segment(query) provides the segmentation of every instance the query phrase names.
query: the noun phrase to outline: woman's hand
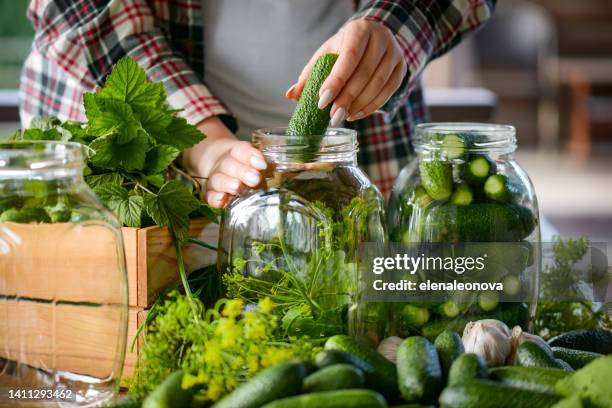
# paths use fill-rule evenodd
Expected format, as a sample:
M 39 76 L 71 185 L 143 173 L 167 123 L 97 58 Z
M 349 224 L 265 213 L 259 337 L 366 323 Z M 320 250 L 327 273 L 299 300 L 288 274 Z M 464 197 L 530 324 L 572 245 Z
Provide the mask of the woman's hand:
M 367 20 L 355 20 L 348 23 L 337 33 L 325 42 L 312 57 L 299 76 L 298 82 L 287 91 L 287 98 L 298 99 L 314 63 L 320 55 L 327 53 L 337 53 L 339 57 L 330 74 L 320 89 L 319 100 L 320 110 L 333 101 L 331 112 L 331 126 L 337 126 L 346 119 L 350 121 L 360 119 L 371 114 L 384 105 L 398 88 L 407 72 L 407 65 L 394 34 L 382 24 Z
M 228 204 L 230 197 L 240 192 L 245 186 L 254 187 L 260 183 L 261 179 L 260 171 L 265 169 L 267 165 L 260 151 L 247 142 L 238 140 L 216 116 L 203 121 L 197 127 L 206 135 L 206 139 L 197 145 L 185 151 L 182 158 L 183 164 L 190 173 L 208 179 L 206 186 L 205 199 L 213 207 L 221 208 Z

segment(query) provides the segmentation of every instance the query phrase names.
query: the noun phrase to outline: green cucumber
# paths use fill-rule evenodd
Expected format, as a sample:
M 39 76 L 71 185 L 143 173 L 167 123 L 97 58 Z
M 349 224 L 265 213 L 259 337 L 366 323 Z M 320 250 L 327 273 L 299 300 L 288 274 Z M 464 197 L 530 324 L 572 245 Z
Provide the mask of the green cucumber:
M 107 405 L 106 408 L 141 408 L 142 406 L 142 402 L 144 401 L 135 398 L 129 395 L 125 397 L 110 405 Z
M 486 180 L 493 171 L 493 164 L 484 156 L 477 155 L 471 157 L 467 162 L 463 163 L 460 167 L 461 178 L 470 185 L 479 187 L 483 185 Z
M 561 359 L 569 364 L 572 368 L 577 369 L 581 368 L 597 358 L 603 357 L 603 354 L 588 351 L 578 350 L 571 349 L 562 347 L 552 347 L 554 357 Z
M 336 390 L 343 389 L 351 389 L 362 388 L 365 383 L 365 377 L 363 371 L 351 364 L 334 364 L 314 372 L 304 379 L 303 388 L 304 392 L 315 392 Z
M 466 206 L 471 204 L 473 200 L 473 195 L 471 190 L 468 184 L 464 183 L 460 183 L 455 185 L 455 189 L 450 199 L 450 203 L 454 205 L 461 206 Z
M 558 364 L 561 369 L 567 372 L 574 372 L 575 370 L 571 365 L 564 360 L 563 360 L 559 358 L 555 358 L 555 360 Z
M 437 336 L 434 342 L 434 345 L 437 351 L 443 374 L 443 378 L 447 378 L 450 368 L 455 360 L 465 352 L 461 337 L 455 332 L 449 330 L 445 330 Z
M 406 402 L 429 402 L 436 399 L 442 387 L 442 371 L 436 349 L 433 344 L 423 337 L 419 336 L 414 336 L 406 339 L 400 344 L 397 355 L 397 370 L 399 381 L 399 387 L 401 395 Z
M 450 300 L 441 304 L 436 308 L 438 313 L 443 316 L 445 317 L 452 318 L 457 317 L 461 311 L 461 309 L 457 303 L 454 301 Z
M 427 207 L 433 200 L 427 193 L 427 192 L 423 186 L 419 185 L 414 189 L 412 201 L 420 207 L 423 208 Z
M 501 408 L 545 408 L 552 407 L 560 398 L 553 394 L 521 389 L 487 380 L 474 380 L 474 381 L 456 385 L 445 388 L 440 396 L 439 401 L 441 408 L 486 408 L 490 407 Z
M 457 385 L 477 379 L 487 379 L 488 375 L 487 364 L 483 358 L 473 353 L 463 353 L 453 363 L 450 368 L 448 376 L 448 385 Z
M 509 366 L 497 367 L 490 370 L 491 379 L 495 380 L 507 385 L 523 389 L 527 389 L 541 392 L 556 393 L 555 384 L 560 380 L 571 374 L 561 369 L 545 367 L 531 367 Z
M 266 404 L 261 408 L 358 408 L 386 408 L 387 404 L 383 396 L 372 390 L 355 389 L 353 390 L 342 390 L 328 391 L 306 394 L 298 396 L 286 398 Z
M 369 347 L 362 345 L 352 338 L 346 335 L 336 335 L 329 338 L 326 342 L 324 348 L 326 351 L 331 350 L 340 350 L 352 354 L 367 364 L 361 366 L 357 365 L 365 374 L 368 387 L 380 392 L 386 397 L 390 399 L 396 398 L 398 394 L 396 366 L 375 350 Z
M 456 159 L 462 157 L 465 153 L 466 147 L 463 138 L 456 134 L 447 134 L 442 141 L 441 146 L 442 151 L 447 159 Z
M 48 223 L 52 221 L 48 214 L 45 210 L 41 208 L 34 208 L 23 208 L 21 209 L 13 208 L 5 210 L 0 216 L 0 222 L 7 222 L 24 223 L 39 222 Z
M 273 401 L 283 398 L 299 394 L 302 390 L 302 384 L 307 372 L 307 367 L 305 363 L 297 361 L 289 361 L 264 369 L 245 383 L 241 385 L 232 392 L 213 405 L 213 408 L 258 408 L 267 403 Z
M 453 186 L 452 167 L 451 163 L 435 159 L 431 160 L 422 160 L 419 164 L 420 175 L 422 184 L 429 196 L 435 200 L 446 200 L 451 196 Z
M 326 131 L 330 118 L 331 104 L 322 109 L 318 109 L 319 96 L 319 92 L 322 85 L 330 73 L 339 55 L 330 53 L 323 55 L 317 59 L 308 77 L 295 110 L 289 122 L 287 130 L 288 139 L 290 144 L 306 145 L 314 151 L 318 150 L 322 138 Z
M 507 176 L 500 174 L 489 176 L 486 180 L 483 187 L 485 194 L 489 199 L 502 202 L 510 202 L 512 198 L 512 194 L 508 186 L 508 181 Z
M 430 318 L 430 314 L 429 309 L 410 304 L 406 304 L 401 310 L 400 315 L 401 329 L 402 333 L 408 333 L 412 330 L 420 328 L 428 322 Z
M 537 343 L 528 341 L 519 345 L 516 356 L 516 364 L 525 367 L 545 367 L 562 369 L 561 365 L 556 361 L 552 353 Z
M 578 394 L 586 403 L 585 406 L 592 407 L 609 407 L 612 400 L 612 388 L 609 381 L 612 377 L 612 355 L 596 359 L 581 369 L 570 375 L 557 383 L 555 387 L 560 394 L 566 397 Z
M 612 354 L 612 331 L 600 328 L 593 328 L 591 329 L 579 329 L 564 333 L 550 339 L 548 344 L 552 347 L 562 347 L 579 350 L 588 351 L 604 354 Z
M 536 221 L 532 212 L 526 207 L 515 204 L 493 203 L 477 203 L 467 206 L 458 206 L 447 204 L 430 207 L 426 217 L 423 235 L 428 242 L 517 242 L 530 235 L 534 229 Z
M 171 374 L 150 393 L 142 402 L 142 408 L 190 408 L 194 394 L 193 390 L 186 390 L 182 388 L 182 383 L 184 375 L 184 371 L 179 369 Z
M 479 293 L 478 298 L 478 305 L 483 311 L 488 312 L 494 310 L 499 304 L 499 294 L 495 291 L 484 291 Z

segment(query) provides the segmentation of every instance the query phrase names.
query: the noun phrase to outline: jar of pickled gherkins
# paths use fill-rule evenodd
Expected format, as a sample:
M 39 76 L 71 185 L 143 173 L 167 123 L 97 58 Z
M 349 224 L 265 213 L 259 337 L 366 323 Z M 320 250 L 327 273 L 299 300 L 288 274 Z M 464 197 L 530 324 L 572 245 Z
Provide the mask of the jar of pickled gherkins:
M 442 282 L 459 281 L 477 288 L 484 287 L 488 290 L 459 290 L 446 292 L 442 295 L 438 292 L 428 300 L 393 302 L 388 332 L 401 336 L 422 334 L 432 338 L 447 327 L 460 333 L 467 322 L 484 318 L 496 318 L 511 326 L 518 324 L 527 328 L 535 313 L 540 265 L 540 236 L 537 199 L 530 178 L 515 160 L 514 154 L 517 146 L 515 129 L 511 126 L 471 123 L 432 123 L 417 126 L 413 143 L 418 157 L 400 173 L 394 187 L 387 212 L 390 240 L 406 247 L 417 248 L 423 254 L 423 246 L 433 254 L 450 256 L 454 260 L 481 257 L 482 266 L 480 270 L 461 274 L 454 270 L 429 270 L 423 274 L 423 280 Z M 484 282 L 502 284 L 494 286 L 480 285 Z
M 354 331 L 349 325 L 349 314 L 354 301 L 360 264 L 360 245 L 364 242 L 386 242 L 383 199 L 379 191 L 359 168 L 356 161 L 357 146 L 356 133 L 348 129 L 328 129 L 319 147 L 313 150 L 310 146 L 293 144 L 287 137 L 285 128 L 259 130 L 254 133 L 252 142 L 264 155 L 268 168 L 259 187 L 243 190 L 224 211 L 221 228 L 219 265 L 223 272 L 223 281 L 228 297 L 244 299 L 248 305 L 269 296 L 282 318 L 282 325 L 288 334 L 303 334 L 315 338 Z

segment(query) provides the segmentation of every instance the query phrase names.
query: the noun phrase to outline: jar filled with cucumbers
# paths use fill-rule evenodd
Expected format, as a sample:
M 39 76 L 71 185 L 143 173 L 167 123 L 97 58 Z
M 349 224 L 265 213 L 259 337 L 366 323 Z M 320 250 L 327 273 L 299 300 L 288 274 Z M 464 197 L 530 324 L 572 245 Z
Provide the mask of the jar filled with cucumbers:
M 227 295 L 254 304 L 267 297 L 276 305 L 275 309 L 282 318 L 282 326 L 289 335 L 306 335 L 316 339 L 339 333 L 351 333 L 348 316 L 354 300 L 360 264 L 359 249 L 362 242 L 386 242 L 386 236 L 383 198 L 379 191 L 356 164 L 357 143 L 356 132 L 349 129 L 327 129 L 314 146 L 310 143 L 297 143 L 289 136 L 286 128 L 257 130 L 253 135 L 253 144 L 263 153 L 269 168 L 263 172 L 263 181 L 259 186 L 242 191 L 227 207 L 223 215 L 220 236 L 220 266 Z
M 393 304 L 389 329 L 391 333 L 403 337 L 417 333 L 432 338 L 447 328 L 461 332 L 466 322 L 484 318 L 496 318 L 511 326 L 528 327 L 535 313 L 540 265 L 540 236 L 537 201 L 533 186 L 526 173 L 515 160 L 514 154 L 517 146 L 515 129 L 511 126 L 471 123 L 431 123 L 417 126 L 413 143 L 418 158 L 400 172 L 390 199 L 387 216 L 390 240 L 407 246 L 430 245 L 446 252 L 452 252 L 453 257 L 482 257 L 483 268 L 479 271 L 459 274 L 455 271 L 426 272 L 422 280 L 500 283 L 494 290 L 475 290 L 449 291 L 429 302 L 397 302 Z

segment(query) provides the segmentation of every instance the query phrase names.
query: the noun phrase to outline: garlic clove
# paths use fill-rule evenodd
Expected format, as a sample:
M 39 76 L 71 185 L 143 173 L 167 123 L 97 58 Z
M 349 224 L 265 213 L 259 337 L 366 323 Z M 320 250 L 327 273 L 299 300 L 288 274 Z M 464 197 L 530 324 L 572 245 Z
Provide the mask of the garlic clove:
M 480 356 L 487 362 L 489 366 L 496 366 L 503 365 L 510 354 L 511 350 L 511 334 L 509 328 L 503 322 L 493 319 L 484 319 L 479 321 L 469 322 L 464 329 L 462 340 L 466 353 L 474 353 Z
M 386 338 L 381 341 L 376 350 L 387 359 L 395 364 L 396 361 L 397 353 L 400 343 L 404 340 L 401 338 L 396 336 L 392 336 Z

